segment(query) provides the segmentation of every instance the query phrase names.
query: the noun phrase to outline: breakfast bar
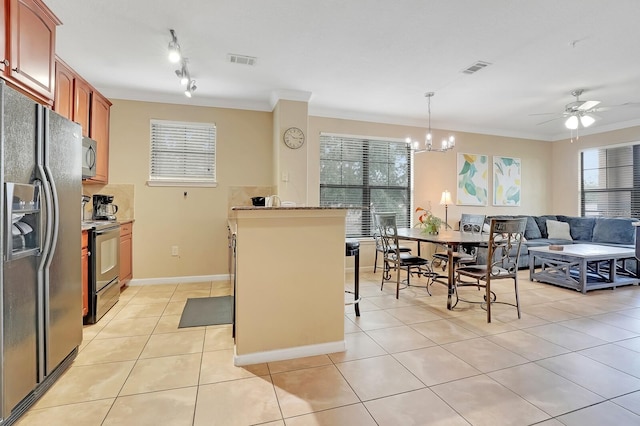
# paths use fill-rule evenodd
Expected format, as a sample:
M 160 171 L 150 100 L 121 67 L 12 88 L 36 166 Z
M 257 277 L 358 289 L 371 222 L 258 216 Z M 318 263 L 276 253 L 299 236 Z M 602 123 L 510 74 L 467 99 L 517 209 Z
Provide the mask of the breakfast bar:
M 236 237 L 235 332 L 235 365 L 243 365 L 345 351 L 344 331 L 345 225 L 346 209 L 315 207 L 261 207 L 243 206 L 231 208 L 231 219 Z

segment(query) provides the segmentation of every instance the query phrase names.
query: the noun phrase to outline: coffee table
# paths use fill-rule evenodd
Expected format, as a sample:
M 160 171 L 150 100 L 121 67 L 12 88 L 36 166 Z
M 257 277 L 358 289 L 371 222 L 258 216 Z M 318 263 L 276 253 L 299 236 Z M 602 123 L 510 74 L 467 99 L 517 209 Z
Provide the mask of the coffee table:
M 547 247 L 529 247 L 529 261 L 530 279 L 542 282 L 550 283 L 569 288 L 575 289 L 584 293 L 589 290 L 605 288 L 615 288 L 616 286 L 640 283 L 637 262 L 632 271 L 625 268 L 625 259 L 635 259 L 635 250 L 631 248 L 625 248 L 588 244 L 572 244 L 563 246 L 563 251 L 551 250 Z M 542 265 L 539 271 L 535 270 L 536 259 L 540 261 Z

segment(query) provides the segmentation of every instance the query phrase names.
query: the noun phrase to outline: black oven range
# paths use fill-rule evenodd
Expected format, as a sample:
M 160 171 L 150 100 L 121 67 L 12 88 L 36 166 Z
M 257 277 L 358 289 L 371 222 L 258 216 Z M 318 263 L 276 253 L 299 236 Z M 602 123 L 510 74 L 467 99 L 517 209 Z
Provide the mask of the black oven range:
M 83 228 L 88 231 L 89 243 L 89 287 L 88 292 L 89 300 L 88 313 L 85 317 L 85 323 L 94 324 L 110 309 L 118 302 L 120 293 L 119 273 L 120 226 L 116 221 L 92 221 L 83 223 Z

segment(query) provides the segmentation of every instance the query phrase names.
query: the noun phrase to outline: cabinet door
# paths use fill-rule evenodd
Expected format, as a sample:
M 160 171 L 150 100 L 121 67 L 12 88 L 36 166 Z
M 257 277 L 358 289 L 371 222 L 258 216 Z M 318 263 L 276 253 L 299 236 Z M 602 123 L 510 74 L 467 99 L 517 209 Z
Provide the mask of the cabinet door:
M 6 64 L 8 64 L 8 53 L 6 49 L 7 35 L 7 18 L 8 16 L 6 8 L 6 1 L 0 9 L 0 73 L 5 74 Z
M 132 276 L 132 234 L 122 235 L 120 239 L 120 275 L 119 277 L 121 286 L 125 285 L 131 280 Z
M 82 126 L 82 135 L 88 138 L 90 129 L 90 118 L 91 96 L 92 91 L 91 87 L 87 82 L 76 76 L 74 84 L 74 95 L 73 116 L 72 120 L 78 123 Z
M 82 316 L 87 315 L 88 311 L 89 275 L 89 262 L 88 239 L 88 235 L 87 231 L 82 231 L 82 247 L 81 254 L 82 276 L 82 305 L 83 307 L 82 312 Z
M 54 111 L 68 119 L 73 120 L 74 73 L 61 62 L 56 61 L 55 95 L 54 104 Z
M 96 176 L 92 180 L 93 182 L 108 183 L 109 147 L 109 116 L 111 103 L 96 91 L 93 91 L 91 99 L 90 132 L 90 137 L 97 141 L 97 155 Z
M 5 69 L 8 78 L 22 88 L 42 98 L 45 102 L 50 104 L 54 98 L 55 58 L 55 36 L 56 26 L 61 23 L 40 0 L 9 0 L 10 66 Z

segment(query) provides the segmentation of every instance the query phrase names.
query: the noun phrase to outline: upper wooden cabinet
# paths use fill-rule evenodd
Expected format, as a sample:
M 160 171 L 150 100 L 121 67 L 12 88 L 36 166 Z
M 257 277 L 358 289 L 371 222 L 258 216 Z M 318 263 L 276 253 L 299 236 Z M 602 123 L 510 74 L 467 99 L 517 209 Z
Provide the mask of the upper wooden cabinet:
M 97 141 L 97 155 L 96 176 L 88 181 L 96 183 L 108 183 L 109 147 L 109 132 L 110 110 L 111 103 L 103 96 L 99 92 L 94 91 L 91 96 L 90 127 L 90 137 Z
M 88 83 L 77 74 L 59 58 L 56 58 L 56 76 L 59 80 L 56 84 L 54 110 L 64 116 L 80 124 L 83 136 L 93 138 L 97 143 L 97 155 L 96 176 L 83 182 L 88 183 L 99 183 L 104 184 L 108 183 L 109 146 L 110 102 Z
M 70 120 L 73 120 L 74 94 L 74 74 L 72 70 L 63 63 L 57 60 L 55 64 L 56 76 L 56 86 L 54 102 L 54 109 L 56 112 Z
M 82 126 L 82 135 L 88 138 L 90 130 L 90 119 L 91 97 L 93 91 L 90 85 L 85 81 L 77 76 L 76 75 L 74 90 L 74 101 L 73 112 L 74 110 L 73 120 Z
M 56 26 L 62 24 L 58 19 L 41 0 L 4 0 L 4 32 L 5 43 L 3 43 L 4 55 L 0 58 L 3 78 L 35 99 L 47 105 L 52 105 L 54 100 L 55 70 L 55 42 Z

